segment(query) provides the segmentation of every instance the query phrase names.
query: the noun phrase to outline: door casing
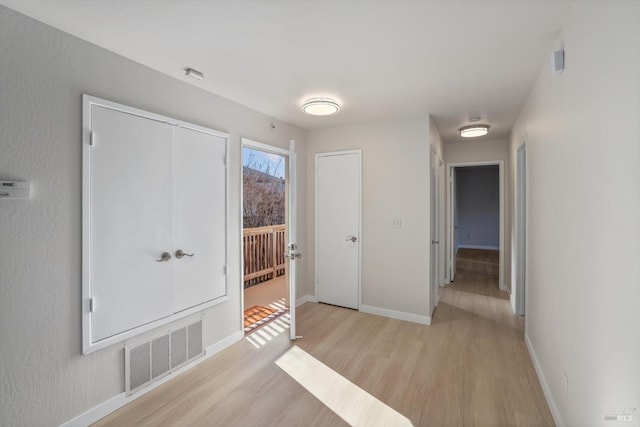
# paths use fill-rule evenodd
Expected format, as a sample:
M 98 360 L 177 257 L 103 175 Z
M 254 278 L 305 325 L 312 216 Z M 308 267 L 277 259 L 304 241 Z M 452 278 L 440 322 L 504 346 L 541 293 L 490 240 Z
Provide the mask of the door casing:
M 296 190 L 295 179 L 296 164 L 295 153 L 295 141 L 291 140 L 289 150 L 254 141 L 246 138 L 241 138 L 241 146 L 279 155 L 287 158 L 288 166 L 286 173 L 285 208 L 287 221 L 286 225 L 288 245 L 295 241 L 291 239 L 296 237 L 296 199 L 295 194 Z M 289 279 L 288 290 L 286 298 L 289 306 L 290 322 L 290 339 L 294 339 L 298 338 L 296 330 L 296 269 L 295 265 L 298 260 L 289 258 L 288 275 Z M 241 166 L 240 171 L 240 227 L 239 234 L 242 243 L 243 230 L 243 214 L 244 210 L 243 203 L 243 181 L 242 176 L 243 170 Z M 241 279 L 241 299 L 240 322 L 242 329 L 244 329 L 244 293 L 243 282 Z M 244 261 L 243 244 L 240 244 L 240 277 L 243 278 L 244 266 Z M 289 248 L 285 251 L 289 252 Z
M 447 216 L 447 278 L 449 282 L 453 281 L 452 270 L 455 270 L 455 241 L 453 241 L 455 229 L 453 203 L 451 187 L 453 183 L 452 176 L 456 167 L 463 167 L 482 166 L 497 165 L 499 168 L 499 220 L 500 224 L 499 231 L 499 288 L 504 291 L 508 291 L 504 282 L 504 264 L 505 238 L 504 191 L 505 187 L 504 182 L 504 161 L 500 160 L 494 161 L 447 163 L 447 207 L 448 211 Z

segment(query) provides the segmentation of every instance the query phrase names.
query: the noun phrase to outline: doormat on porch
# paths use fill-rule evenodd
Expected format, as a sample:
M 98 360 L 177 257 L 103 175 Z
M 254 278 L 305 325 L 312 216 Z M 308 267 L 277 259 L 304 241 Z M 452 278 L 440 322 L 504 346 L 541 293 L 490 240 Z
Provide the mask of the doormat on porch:
M 276 319 L 289 311 L 285 308 L 281 309 L 277 309 L 261 306 L 254 306 L 244 311 L 244 333 L 246 335 Z

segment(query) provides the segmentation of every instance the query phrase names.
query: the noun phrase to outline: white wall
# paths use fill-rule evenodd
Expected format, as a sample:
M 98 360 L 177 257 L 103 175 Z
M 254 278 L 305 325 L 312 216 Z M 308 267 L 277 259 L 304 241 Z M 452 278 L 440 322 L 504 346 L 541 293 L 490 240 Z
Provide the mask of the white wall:
M 204 312 L 204 346 L 210 346 L 229 336 L 241 334 L 240 278 L 240 136 L 288 149 L 289 139 L 299 141 L 299 233 L 301 249 L 305 248 L 305 133 L 291 126 L 276 122 L 276 130 L 270 128 L 271 118 L 130 61 L 46 26 L 0 6 L 0 179 L 30 181 L 33 197 L 28 200 L 0 200 L 0 425 L 15 426 L 58 425 L 124 391 L 123 345 L 116 345 L 86 356 L 81 354 L 81 94 L 86 93 L 230 133 L 231 214 L 228 232 L 232 257 L 229 261 L 230 300 Z M 299 278 L 306 278 L 303 261 Z M 175 75 L 182 76 L 178 66 Z
M 424 243 L 430 239 L 429 206 L 429 167 L 430 155 L 428 118 L 365 124 L 309 132 L 307 155 L 307 192 L 308 256 L 307 283 L 314 284 L 314 243 L 315 205 L 314 193 L 315 173 L 314 169 L 316 153 L 353 149 L 362 149 L 363 174 L 362 215 L 362 305 L 426 318 L 429 314 L 429 245 Z M 393 218 L 402 218 L 402 229 L 392 229 Z M 313 286 L 306 290 L 310 295 L 314 293 Z
M 504 249 L 504 255 L 503 275 L 505 288 L 510 288 L 511 280 L 511 220 L 505 207 L 509 206 L 510 195 L 508 191 L 507 179 L 510 175 L 509 152 L 509 147 L 508 140 L 472 140 L 459 143 L 444 143 L 444 159 L 447 164 L 454 163 L 482 162 L 491 161 L 502 161 L 504 165 L 505 186 L 504 191 L 504 203 L 505 209 L 503 229 Z
M 617 423 L 603 421 L 606 409 L 640 408 L 640 194 L 640 4 L 633 2 L 576 2 L 573 7 L 556 46 L 565 48 L 566 70 L 560 74 L 551 74 L 549 61 L 545 64 L 512 133 L 510 152 L 515 160 L 515 151 L 526 139 L 528 184 L 527 241 L 528 245 L 526 307 L 526 335 L 558 426 L 614 425 L 640 426 L 640 411 L 633 412 L 633 421 Z

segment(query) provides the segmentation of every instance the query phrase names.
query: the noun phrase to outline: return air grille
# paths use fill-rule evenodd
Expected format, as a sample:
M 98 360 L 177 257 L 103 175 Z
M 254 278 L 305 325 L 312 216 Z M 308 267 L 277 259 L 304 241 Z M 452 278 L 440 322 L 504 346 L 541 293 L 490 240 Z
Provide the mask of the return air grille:
M 202 320 L 174 331 L 170 331 L 166 334 L 144 343 L 134 346 L 125 348 L 125 379 L 126 393 L 131 394 L 179 368 L 186 363 L 203 355 L 202 338 Z

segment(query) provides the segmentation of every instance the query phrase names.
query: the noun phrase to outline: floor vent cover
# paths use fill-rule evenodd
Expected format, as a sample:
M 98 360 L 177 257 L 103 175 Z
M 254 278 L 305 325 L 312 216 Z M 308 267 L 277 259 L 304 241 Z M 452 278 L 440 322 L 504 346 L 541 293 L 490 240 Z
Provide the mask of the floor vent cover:
M 190 361 L 203 355 L 202 338 L 202 320 L 190 325 L 173 331 L 144 343 L 125 348 L 125 379 L 126 393 L 129 395 L 150 384 L 156 380 L 174 371 Z

